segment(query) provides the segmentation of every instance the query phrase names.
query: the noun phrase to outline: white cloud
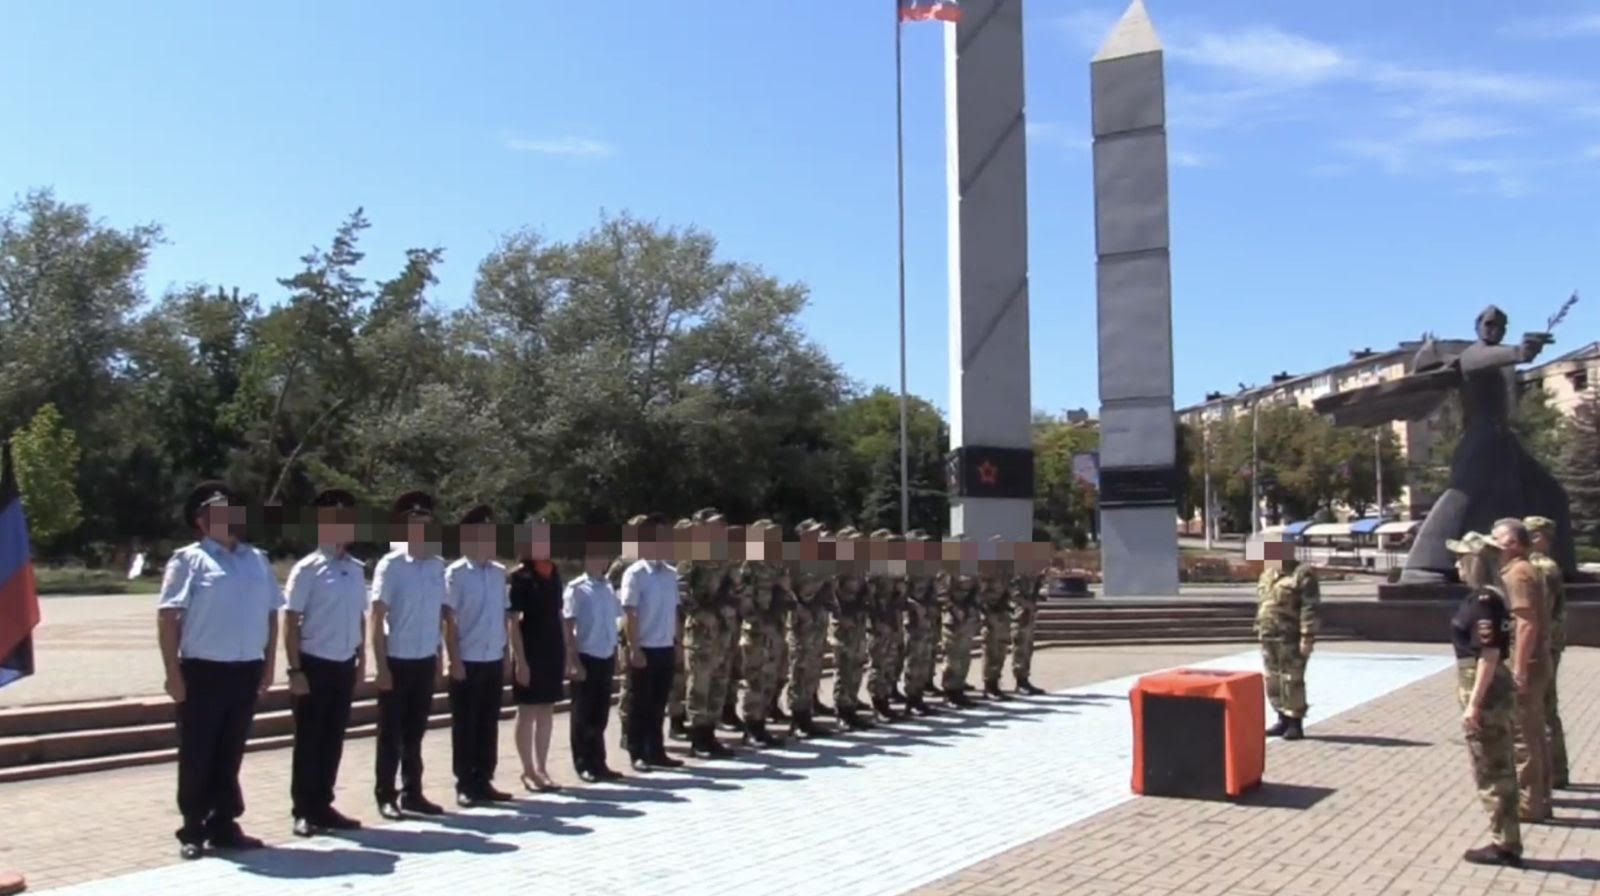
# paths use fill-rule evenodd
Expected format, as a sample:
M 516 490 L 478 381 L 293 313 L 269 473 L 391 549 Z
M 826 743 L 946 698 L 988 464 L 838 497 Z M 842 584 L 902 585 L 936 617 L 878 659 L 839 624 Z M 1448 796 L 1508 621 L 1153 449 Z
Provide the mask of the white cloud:
M 588 157 L 608 157 L 616 154 L 616 147 L 609 143 L 595 139 L 578 137 L 567 137 L 535 139 L 509 137 L 503 142 L 507 149 L 516 152 L 525 152 L 549 155 Z
M 1284 87 L 1308 86 L 1325 82 L 1348 74 L 1353 62 L 1338 50 L 1328 45 L 1268 26 L 1258 26 L 1231 33 L 1204 32 L 1190 42 L 1180 39 L 1171 43 L 1170 51 L 1175 57 L 1195 64 L 1226 71 L 1241 77 Z
M 1211 162 L 1210 158 L 1201 154 L 1184 150 L 1174 150 L 1169 157 L 1173 166 L 1189 168 L 1208 166 Z
M 1538 39 L 1557 39 L 1590 36 L 1600 36 L 1600 12 L 1590 12 L 1568 17 L 1536 17 L 1507 23 L 1498 29 L 1502 36 Z

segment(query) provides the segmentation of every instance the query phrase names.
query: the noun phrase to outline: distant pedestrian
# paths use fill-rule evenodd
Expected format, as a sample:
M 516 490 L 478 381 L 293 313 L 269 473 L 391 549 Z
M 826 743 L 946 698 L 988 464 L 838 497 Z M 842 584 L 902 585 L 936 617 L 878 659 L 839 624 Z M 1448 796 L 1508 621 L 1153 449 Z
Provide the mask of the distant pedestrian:
M 364 676 L 364 630 L 367 595 L 364 565 L 348 553 L 348 545 L 356 539 L 355 496 L 342 489 L 329 489 L 315 496 L 318 548 L 297 562 L 286 579 L 283 636 L 295 726 L 291 790 L 295 835 L 308 838 L 323 829 L 342 830 L 359 828 L 361 824 L 332 808 L 355 685 Z
M 238 776 L 257 701 L 274 679 L 273 660 L 283 597 L 265 553 L 239 539 L 246 523 L 246 509 L 223 483 L 213 481 L 197 485 L 182 507 L 185 521 L 196 529 L 201 539 L 174 552 L 166 567 L 159 599 L 159 644 L 166 671 L 165 690 L 177 706 L 179 745 L 177 802 L 183 821 L 176 834 L 183 859 L 199 859 L 206 844 L 217 849 L 250 849 L 262 847 L 262 840 L 245 835 L 237 822 L 245 807 Z

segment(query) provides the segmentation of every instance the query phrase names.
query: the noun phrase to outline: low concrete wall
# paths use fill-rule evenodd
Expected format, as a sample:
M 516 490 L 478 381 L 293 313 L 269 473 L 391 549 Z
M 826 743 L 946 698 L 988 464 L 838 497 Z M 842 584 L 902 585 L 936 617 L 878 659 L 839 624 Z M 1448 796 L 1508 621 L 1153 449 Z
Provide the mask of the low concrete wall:
M 1361 600 L 1326 600 L 1322 601 L 1322 620 L 1325 625 L 1350 630 L 1369 640 L 1444 643 L 1451 639 L 1450 620 L 1459 605 L 1457 601 L 1447 599 L 1362 601 Z M 1582 601 L 1566 605 L 1566 642 L 1568 646 L 1600 647 L 1600 602 Z

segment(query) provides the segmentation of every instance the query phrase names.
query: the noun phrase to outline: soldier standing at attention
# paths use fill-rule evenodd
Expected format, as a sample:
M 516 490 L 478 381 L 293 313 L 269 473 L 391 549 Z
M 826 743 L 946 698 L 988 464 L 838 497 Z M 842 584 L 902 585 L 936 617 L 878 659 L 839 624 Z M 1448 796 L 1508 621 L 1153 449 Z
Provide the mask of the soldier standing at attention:
M 861 541 L 861 533 L 851 525 L 838 532 L 836 544 L 838 575 L 836 589 L 836 608 L 832 631 L 832 643 L 835 666 L 834 693 L 834 709 L 839 720 L 852 730 L 869 730 L 874 725 L 859 715 L 861 682 L 867 661 L 866 637 L 870 622 L 867 590 L 869 585 L 864 574 L 868 568 L 866 544 Z
M 685 541 L 683 559 L 678 565 L 680 597 L 686 615 L 685 646 L 687 665 L 687 718 L 693 755 L 702 758 L 722 758 L 733 754 L 715 737 L 715 726 L 725 695 L 718 689 L 725 667 L 727 637 L 722 607 L 726 593 L 724 565 L 713 558 L 713 536 L 722 537 L 721 516 L 714 514 L 697 514 L 697 519 L 680 521 L 677 531 Z
M 1303 719 L 1306 709 L 1305 670 L 1319 624 L 1320 593 L 1310 567 L 1299 567 L 1292 555 L 1292 546 L 1277 538 L 1268 537 L 1262 544 L 1264 568 L 1257 585 L 1258 607 L 1254 627 L 1262 648 L 1267 696 L 1278 718 L 1265 734 L 1295 741 L 1303 737 Z
M 930 685 L 934 670 L 933 622 L 938 612 L 935 596 L 935 582 L 932 574 L 933 565 L 926 555 L 929 536 L 920 528 L 906 534 L 907 565 L 905 610 L 906 648 L 904 668 L 904 682 L 907 710 L 926 716 L 936 712 L 925 703 L 924 695 Z
M 904 717 L 891 706 L 891 697 L 895 681 L 894 658 L 897 609 L 899 605 L 898 593 L 903 586 L 903 577 L 894 575 L 890 549 L 896 538 L 890 530 L 881 528 L 871 533 L 869 545 L 870 570 L 867 582 L 867 600 L 869 624 L 867 648 L 870 666 L 868 688 L 872 706 L 879 720 L 887 722 L 896 721 Z
M 826 732 L 814 724 L 814 698 L 822 677 L 822 664 L 826 646 L 828 614 L 827 603 L 828 577 L 823 574 L 820 546 L 824 534 L 821 524 L 809 519 L 795 527 L 800 541 L 799 559 L 791 565 L 790 579 L 793 604 L 789 618 L 788 638 L 791 667 L 788 683 L 788 695 L 792 717 L 790 734 L 807 737 L 823 736 Z
M 1527 558 L 1531 550 L 1531 536 L 1520 519 L 1508 518 L 1496 522 L 1490 535 L 1500 548 L 1502 563 L 1500 574 L 1512 619 L 1511 672 L 1517 695 L 1514 733 L 1522 822 L 1540 822 L 1551 817 L 1551 789 L 1547 763 L 1549 750 L 1545 727 L 1544 708 L 1545 692 L 1550 676 L 1549 602 L 1545 594 L 1543 577 Z
M 179 742 L 177 802 L 183 822 L 176 834 L 183 859 L 199 859 L 205 843 L 216 849 L 256 849 L 263 843 L 243 833 L 237 822 L 245 808 L 238 776 L 258 697 L 271 685 L 281 594 L 265 553 L 238 539 L 246 524 L 246 510 L 224 484 L 212 481 L 199 484 L 185 500 L 184 519 L 200 533 L 200 540 L 176 551 L 166 566 L 158 607 L 158 640 L 166 672 L 165 691 L 175 701 Z
M 965 693 L 972 655 L 972 631 L 977 609 L 979 583 L 972 573 L 976 571 L 976 545 L 957 537 L 945 543 L 945 569 L 940 578 L 940 601 L 947 609 L 945 628 L 945 662 L 941 684 L 947 702 L 956 707 L 969 708 L 975 705 Z
M 433 522 L 434 500 L 422 491 L 403 494 L 394 504 L 394 515 L 405 522 L 406 543 L 377 561 L 371 586 L 371 636 L 378 694 L 375 795 L 381 816 L 392 821 L 404 818 L 403 811 L 438 816 L 445 811 L 423 795 L 423 764 L 421 747 L 438 681 L 442 677 L 440 648 L 445 596 L 445 566 L 439 556 L 439 536 Z M 403 781 L 403 793 L 397 803 L 396 777 L 397 768 Z
M 1452 619 L 1452 640 L 1457 663 L 1457 694 L 1462 713 L 1462 724 L 1479 795 L 1490 817 L 1492 844 L 1467 850 L 1462 857 L 1473 864 L 1522 866 L 1522 852 L 1512 728 L 1515 709 L 1514 685 L 1504 660 L 1510 648 L 1511 615 L 1498 582 L 1499 546 L 1474 531 L 1457 540 L 1446 541 L 1447 548 L 1457 555 L 1457 569 L 1462 581 L 1470 587 Z
M 452 719 L 452 755 L 458 805 L 467 808 L 480 803 L 510 801 L 513 796 L 492 786 L 497 763 L 498 731 L 505 684 L 512 678 L 512 655 L 526 655 L 519 644 L 521 635 L 510 605 L 507 568 L 493 559 L 498 539 L 491 508 L 479 505 L 464 515 L 459 526 L 462 557 L 446 567 L 444 609 L 445 641 L 449 658 L 449 697 Z
M 724 526 L 721 531 L 720 550 L 725 552 L 724 572 L 727 589 L 723 606 L 723 618 L 726 636 L 722 694 L 723 702 L 719 720 L 720 724 L 733 731 L 743 733 L 744 727 L 737 711 L 739 685 L 743 677 L 741 640 L 743 616 L 746 610 L 750 591 L 750 567 L 745 561 L 746 540 L 743 527 Z M 716 514 L 714 510 L 707 509 L 701 512 Z
M 778 680 L 779 645 L 784 636 L 783 621 L 787 605 L 787 576 L 781 560 L 781 532 L 771 520 L 762 519 L 747 528 L 746 554 L 749 571 L 749 590 L 743 615 L 742 656 L 741 667 L 745 682 L 743 704 L 744 744 L 754 742 L 763 746 L 780 746 L 784 740 L 766 730 L 766 717 Z
M 1008 696 L 1000 687 L 1000 681 L 1011 640 L 1011 606 L 1009 597 L 1013 582 L 1014 563 L 1011 555 L 1013 546 L 996 535 L 991 537 L 991 549 L 995 551 L 995 556 L 988 560 L 988 574 L 983 576 L 982 593 L 983 597 L 982 612 L 984 631 L 983 663 L 984 695 L 1001 701 Z
M 318 549 L 300 560 L 290 571 L 285 587 L 286 605 L 283 615 L 284 643 L 295 728 L 291 778 L 293 833 L 306 838 L 322 830 L 359 829 L 360 824 L 333 809 L 335 788 L 356 682 L 362 679 L 364 664 L 364 622 L 367 600 L 364 565 L 346 552 L 356 536 L 355 499 L 347 490 L 329 489 L 316 495 Z
M 1030 680 L 1034 633 L 1040 587 L 1042 583 L 1041 573 L 1048 561 L 1049 545 L 1044 543 L 1029 543 L 1024 546 L 1026 552 L 1017 565 L 1017 569 L 1012 581 L 1011 597 L 1012 615 L 1012 669 L 1017 691 L 1030 696 L 1043 695 L 1044 690 L 1033 685 Z
M 1531 538 L 1532 553 L 1529 560 L 1543 574 L 1546 593 L 1550 607 L 1550 674 L 1544 703 L 1550 750 L 1550 775 L 1552 788 L 1566 788 L 1569 783 L 1569 765 L 1562 721 L 1559 715 L 1557 681 L 1565 637 L 1565 601 L 1564 584 L 1559 566 L 1549 555 L 1550 547 L 1556 528 L 1555 522 L 1541 515 L 1525 519 Z
M 622 580 L 624 572 L 639 558 L 639 528 L 649 518 L 645 515 L 635 515 L 628 520 L 623 529 L 619 556 L 609 565 L 604 577 L 618 596 L 622 595 Z M 633 675 L 624 673 L 621 694 L 618 704 L 618 718 L 623 744 L 630 744 L 629 721 L 633 704 Z M 620 634 L 619 649 L 621 657 L 628 657 L 632 654 L 625 625 Z

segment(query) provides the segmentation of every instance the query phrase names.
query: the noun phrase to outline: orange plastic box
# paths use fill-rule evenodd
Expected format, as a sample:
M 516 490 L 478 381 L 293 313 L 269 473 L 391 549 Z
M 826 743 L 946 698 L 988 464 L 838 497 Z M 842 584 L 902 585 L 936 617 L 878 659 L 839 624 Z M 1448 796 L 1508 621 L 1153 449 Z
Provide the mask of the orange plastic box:
M 1141 677 L 1130 692 L 1133 727 L 1133 791 L 1140 794 L 1211 799 L 1237 797 L 1260 784 L 1264 770 L 1265 746 L 1264 684 L 1261 673 L 1191 669 L 1174 669 Z

